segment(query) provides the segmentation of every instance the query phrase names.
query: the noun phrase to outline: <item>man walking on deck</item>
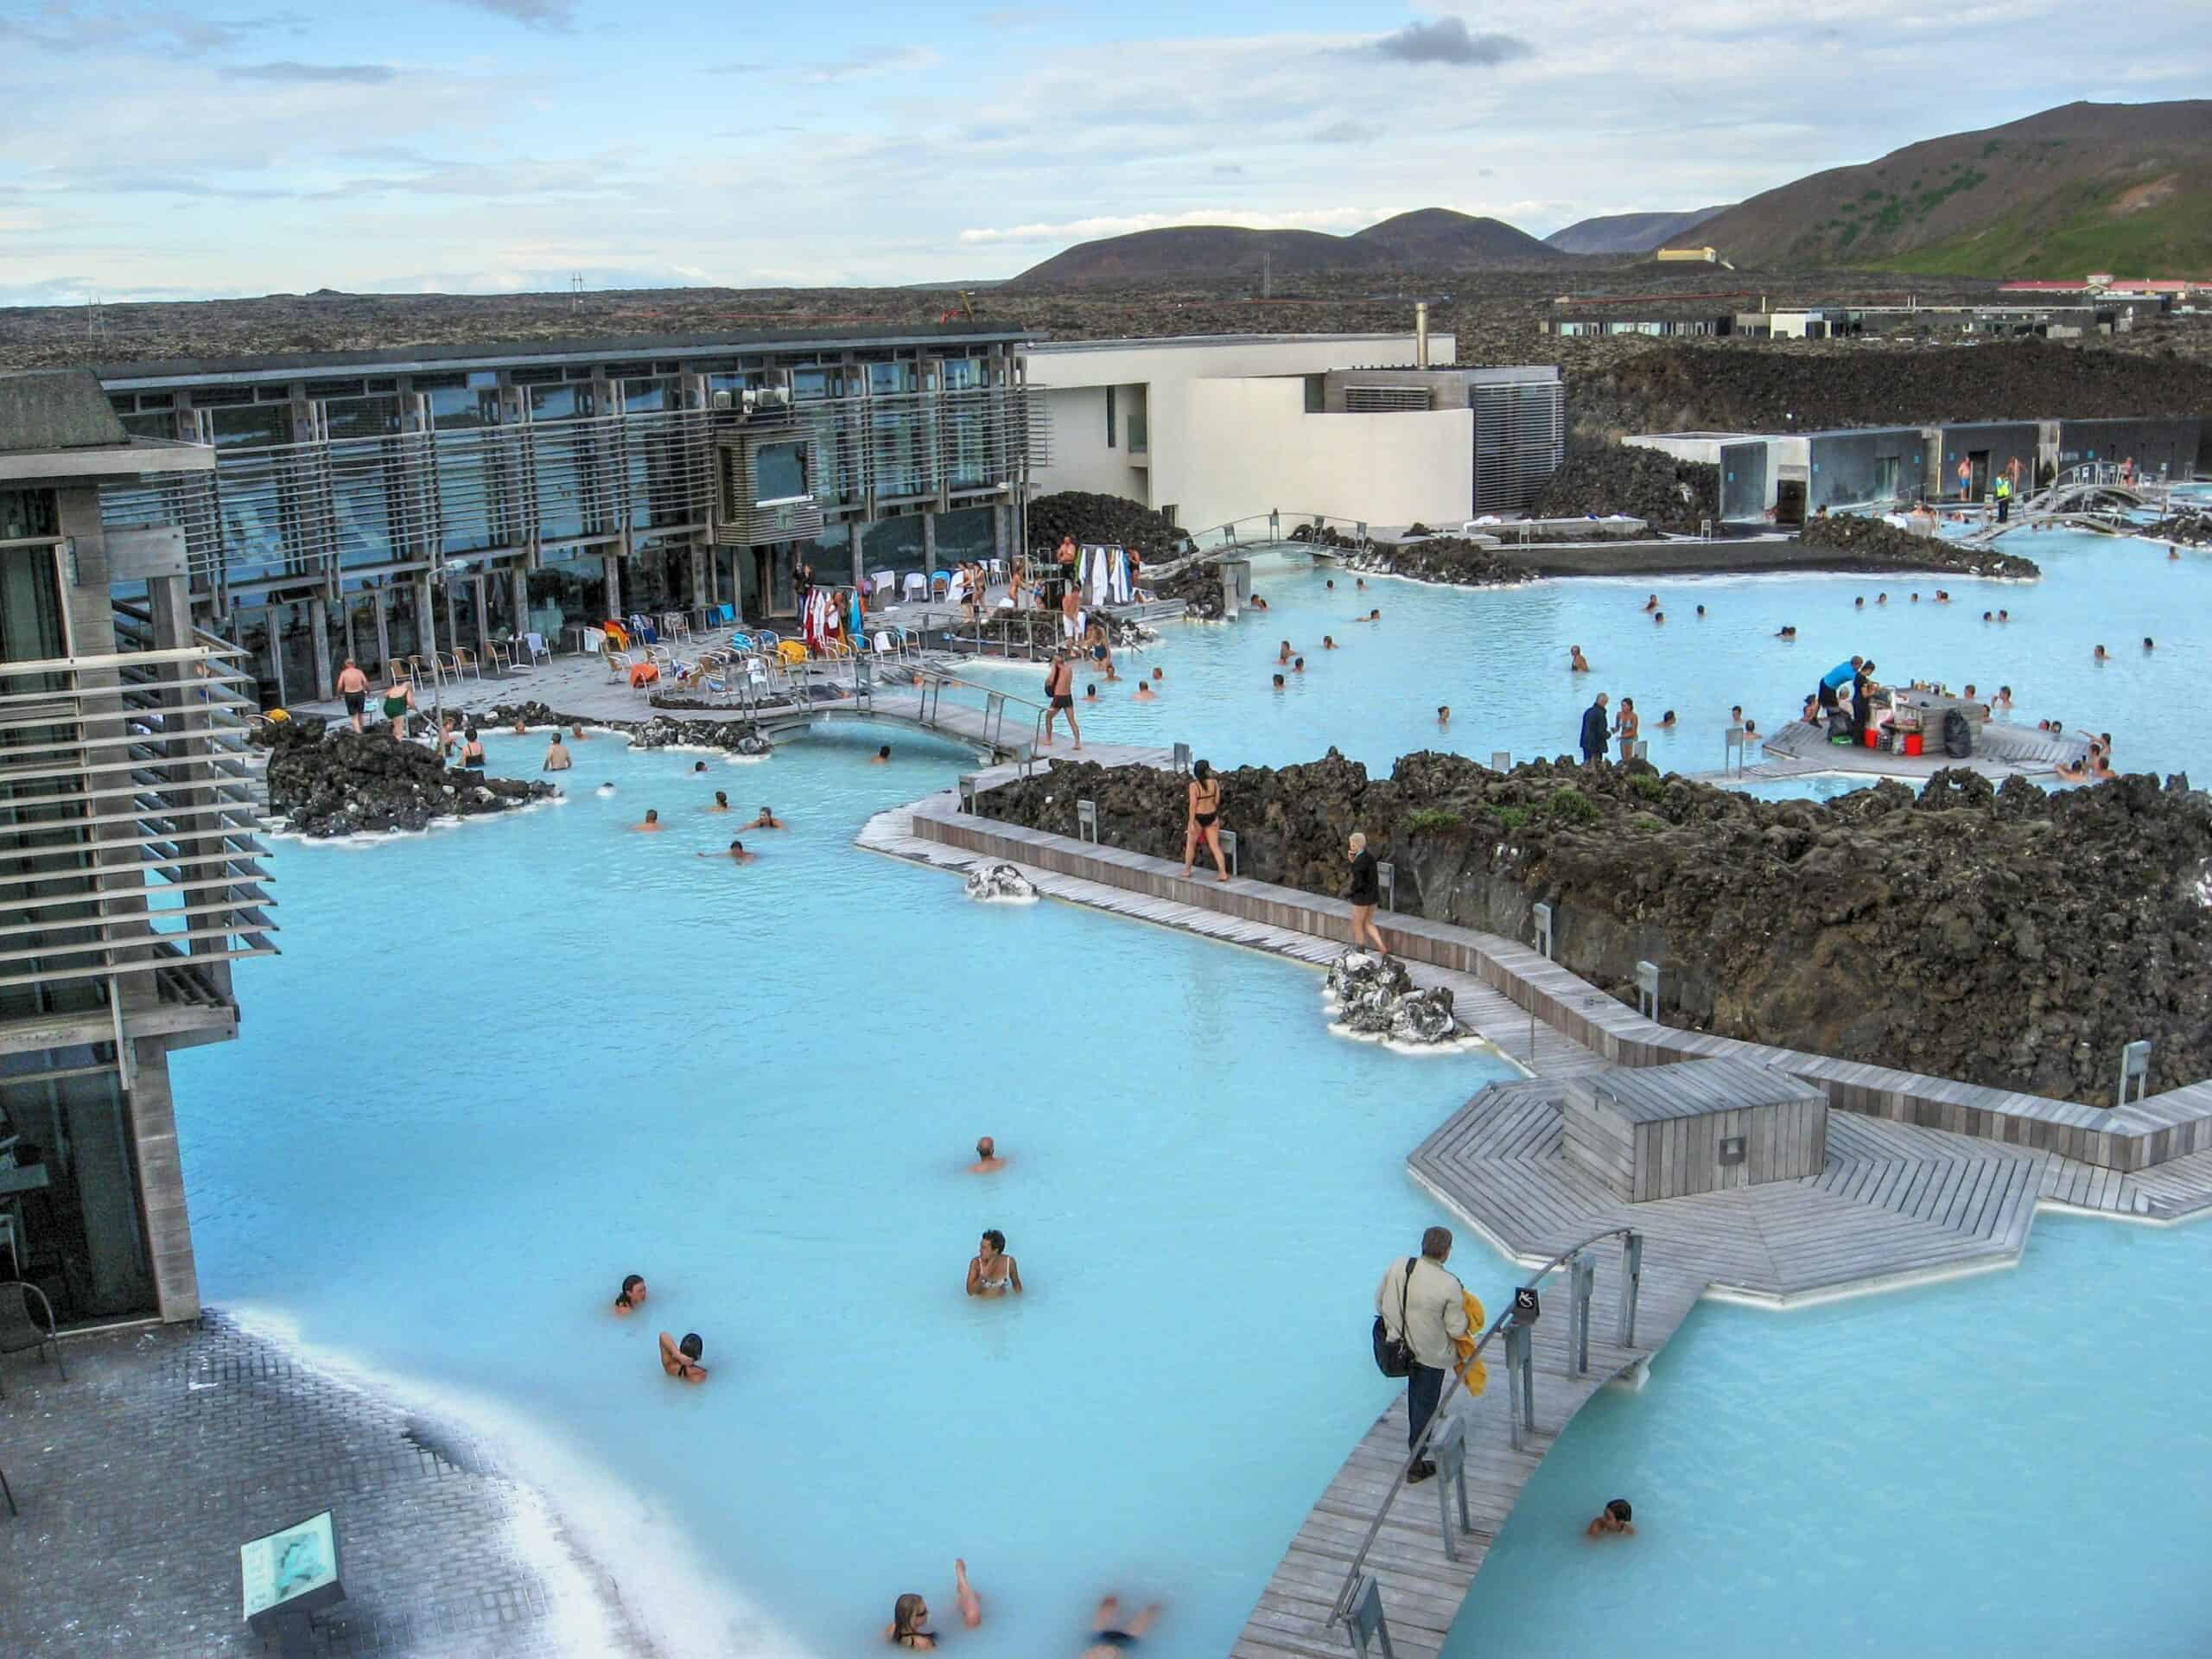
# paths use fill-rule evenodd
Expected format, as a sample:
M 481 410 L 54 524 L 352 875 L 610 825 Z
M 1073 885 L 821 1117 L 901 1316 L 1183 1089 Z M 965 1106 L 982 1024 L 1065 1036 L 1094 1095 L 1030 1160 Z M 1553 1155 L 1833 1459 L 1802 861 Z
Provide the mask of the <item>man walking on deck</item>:
M 1416 1446 L 1436 1409 L 1453 1367 L 1452 1338 L 1470 1335 L 1463 1284 L 1445 1268 L 1453 1242 L 1448 1229 L 1433 1225 L 1423 1233 L 1421 1257 L 1395 1260 L 1383 1275 L 1376 1295 L 1376 1306 L 1388 1336 L 1403 1338 L 1411 1351 L 1408 1385 L 1408 1446 Z M 1419 1483 L 1435 1474 L 1434 1464 L 1424 1456 L 1408 1469 L 1408 1483 Z
M 365 730 L 365 698 L 369 687 L 368 677 L 349 656 L 336 680 L 336 689 L 341 696 L 353 731 L 358 734 Z
M 1601 691 L 1598 693 L 1592 704 L 1586 710 L 1582 718 L 1580 738 L 1585 765 L 1592 764 L 1604 757 L 1607 748 L 1610 724 L 1607 715 L 1608 695 Z

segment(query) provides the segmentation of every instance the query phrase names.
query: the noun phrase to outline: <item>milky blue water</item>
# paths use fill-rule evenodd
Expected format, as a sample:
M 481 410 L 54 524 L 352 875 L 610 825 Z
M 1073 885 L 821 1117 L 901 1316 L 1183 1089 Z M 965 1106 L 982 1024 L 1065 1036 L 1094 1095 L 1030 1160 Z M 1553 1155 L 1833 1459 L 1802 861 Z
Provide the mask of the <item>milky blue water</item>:
M 867 1649 L 903 1589 L 950 1609 L 950 1559 L 967 1555 L 990 1618 L 962 1647 L 985 1656 L 1069 1652 L 1099 1590 L 1170 1598 L 1163 1652 L 1223 1653 L 1313 1498 L 1389 1393 L 1363 1351 L 1374 1278 L 1440 1211 L 1408 1182 L 1405 1154 L 1501 1064 L 1401 1056 L 1327 1035 L 1308 969 L 1062 906 L 974 906 L 955 881 L 854 849 L 867 815 L 944 785 L 966 757 L 912 735 L 846 727 L 750 766 L 584 744 L 565 806 L 367 848 L 285 845 L 276 857 L 285 956 L 241 966 L 242 1040 L 177 1055 L 180 1130 L 207 1299 L 287 1319 L 308 1342 L 408 1385 L 497 1402 L 620 1488 L 560 1497 L 620 1580 L 688 1540 L 709 1577 L 791 1638 L 765 1637 L 721 1607 L 651 1606 L 689 1652 L 842 1654 Z M 2045 1223 L 2016 1274 L 1792 1314 L 1701 1309 L 1642 1395 L 1601 1398 L 1561 1443 L 1499 1545 L 1460 1630 L 1461 1653 L 1585 1653 L 2194 1651 L 2192 1571 L 2212 1540 L 2190 1493 L 2206 1463 L 2187 1383 L 2212 1354 L 2212 1233 Z M 1123 669 L 1166 669 L 1155 705 L 1103 684 L 1085 732 L 1123 741 L 1192 741 L 1221 766 L 1309 759 L 1332 743 L 1381 770 L 1411 747 L 1561 753 L 1592 690 L 1635 695 L 1662 766 L 1717 767 L 1731 702 L 1772 729 L 1835 658 L 1859 650 L 1891 676 L 2012 684 L 2023 713 L 2117 734 L 2122 766 L 2206 767 L 2190 703 L 2203 671 L 2212 558 L 2053 534 L 2021 539 L 2050 572 L 2041 584 L 1950 582 L 1952 606 L 1847 576 L 1662 582 L 1663 628 L 1640 611 L 1651 583 L 1557 582 L 1481 594 L 1264 564 L 1270 612 L 1233 627 L 1179 626 Z M 959 1281 L 983 1226 L 1005 1230 L 1031 1293 L 1017 1304 L 969 1301 Z M 790 820 L 744 868 L 715 859 L 733 821 L 703 810 L 715 788 Z M 659 1330 L 701 1332 L 714 1378 L 696 1390 L 666 1381 L 652 1357 Z M 1624 1491 L 1643 1535 L 1610 1554 L 1584 1548 L 1579 1522 Z M 1492 1304 L 1514 1274 L 1468 1239 L 1453 1263 Z M 629 1322 L 604 1312 L 623 1272 L 646 1274 L 652 1300 Z M 963 1173 L 976 1134 L 998 1135 L 1014 1162 L 990 1178 Z M 1282 694 L 1267 681 L 1283 637 L 1308 658 Z M 500 737 L 494 771 L 534 768 L 538 742 Z M 671 829 L 629 833 L 650 805 Z M 1598 672 L 1565 671 L 1577 642 Z
M 1520 758 L 1574 753 L 1581 713 L 1598 690 L 1634 698 L 1652 761 L 1664 770 L 1718 770 L 1733 706 L 1770 734 L 1796 716 L 1821 673 L 1854 653 L 1873 658 L 1885 681 L 1936 680 L 1987 696 L 2009 684 L 2018 722 L 2060 718 L 2070 730 L 2113 733 L 2121 770 L 2170 771 L 2210 753 L 2195 690 L 2212 666 L 2212 554 L 2071 532 L 2015 533 L 2004 544 L 2044 567 L 2034 583 L 1942 578 L 1951 602 L 1936 603 L 1936 581 L 1825 575 L 1542 582 L 1505 590 L 1440 588 L 1390 578 L 1358 578 L 1301 556 L 1263 556 L 1254 584 L 1272 607 L 1235 625 L 1168 624 L 1160 647 L 1117 662 L 1123 684 L 1084 672 L 1078 685 L 1097 683 L 1102 701 L 1078 706 L 1084 731 L 1111 741 L 1188 742 L 1219 766 L 1310 760 L 1330 746 L 1384 772 L 1399 754 L 1426 747 L 1487 759 L 1499 749 Z M 1031 695 L 1042 671 L 1027 667 L 984 670 L 992 683 Z M 1165 666 L 1158 702 L 1135 702 L 1131 672 Z M 1302 675 L 1275 662 L 1286 639 L 1306 663 Z M 1592 672 L 1569 671 L 1568 646 L 1582 645 Z M 1667 621 L 1655 625 L 1643 607 L 1656 593 Z M 1772 637 L 1786 623 L 1799 629 L 1794 644 Z M 1438 726 L 1437 705 L 1450 706 L 1449 727 Z M 2010 621 L 1980 620 L 2003 608 Z
M 1012 1659 L 1068 1651 L 1103 1588 L 1171 1599 L 1166 1652 L 1224 1653 L 1299 1517 L 1391 1392 L 1364 1353 L 1375 1279 L 1444 1214 L 1410 1184 L 1405 1154 L 1470 1093 L 1511 1070 L 1495 1058 L 1412 1058 L 1327 1034 L 1318 973 L 1272 958 L 1057 905 L 976 906 L 957 880 L 859 852 L 850 842 L 868 813 L 939 787 L 962 757 L 923 740 L 848 728 L 750 766 L 628 751 L 606 736 L 579 745 L 570 804 L 372 848 L 282 847 L 283 957 L 241 968 L 242 1039 L 176 1057 L 181 1132 L 205 1298 L 285 1316 L 306 1341 L 382 1373 L 505 1400 L 651 1500 L 654 1520 L 696 1541 L 709 1565 L 815 1655 L 859 1652 L 908 1588 L 950 1610 L 952 1558 L 966 1555 L 991 1618 L 962 1650 Z M 746 868 L 694 855 L 728 845 L 731 819 L 702 810 L 715 788 L 787 818 Z M 1028 1288 L 1019 1302 L 966 1299 L 964 1269 L 984 1227 L 1003 1230 Z M 664 1378 L 653 1354 L 660 1330 L 701 1332 L 711 1380 L 694 1389 Z M 543 740 L 487 736 L 494 772 L 534 767 Z M 615 1539 L 615 1578 L 665 1545 L 647 1526 Z M 647 1276 L 647 1308 L 620 1321 L 607 1308 L 626 1271 Z M 1506 1270 L 1470 1242 L 1467 1278 L 1495 1299 Z M 963 1173 L 985 1132 L 1013 1160 L 989 1177 Z M 691 1652 L 776 1651 L 715 1632 Z M 671 830 L 630 833 L 652 805 Z M 888 734 L 896 764 L 866 761 Z

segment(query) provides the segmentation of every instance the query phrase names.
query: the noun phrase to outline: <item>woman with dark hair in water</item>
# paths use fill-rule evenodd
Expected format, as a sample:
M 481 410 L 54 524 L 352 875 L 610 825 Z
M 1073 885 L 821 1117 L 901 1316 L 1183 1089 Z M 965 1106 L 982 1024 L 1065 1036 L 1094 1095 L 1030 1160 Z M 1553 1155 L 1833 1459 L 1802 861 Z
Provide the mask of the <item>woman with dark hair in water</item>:
M 1222 802 L 1222 784 L 1205 759 L 1195 761 L 1186 794 L 1186 838 L 1185 863 L 1181 874 L 1189 879 L 1198 847 L 1202 841 L 1211 853 L 1217 866 L 1218 882 L 1227 882 L 1229 878 L 1218 836 Z
M 624 1276 L 619 1294 L 613 1305 L 615 1315 L 626 1317 L 645 1300 L 648 1294 L 646 1282 L 642 1276 L 633 1273 Z

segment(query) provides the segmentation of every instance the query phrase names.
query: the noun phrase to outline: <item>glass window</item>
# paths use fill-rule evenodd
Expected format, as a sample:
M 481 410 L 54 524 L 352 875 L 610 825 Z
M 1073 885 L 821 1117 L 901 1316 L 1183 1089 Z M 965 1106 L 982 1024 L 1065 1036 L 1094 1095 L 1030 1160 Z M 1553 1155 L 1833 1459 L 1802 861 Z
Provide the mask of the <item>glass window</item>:
M 58 1320 L 73 1324 L 149 1313 L 157 1306 L 149 1254 L 140 1217 L 138 1178 L 129 1117 L 118 1076 L 112 1070 L 56 1079 L 41 1077 L 37 1072 L 113 1064 L 113 1045 L 102 1044 L 6 1057 L 0 1084 L 0 1166 L 10 1190 L 0 1201 L 14 1220 L 22 1254 L 21 1275 L 46 1293 Z
M 804 496 L 808 494 L 804 443 L 799 440 L 760 445 L 754 452 L 755 505 Z
M 1116 447 L 1116 388 L 1109 386 L 1105 389 L 1105 440 L 1107 448 L 1111 448 Z
M 1308 413 L 1319 413 L 1325 411 L 1325 376 L 1321 374 L 1310 374 L 1304 377 L 1304 410 Z
M 36 536 L 58 535 L 53 493 L 46 490 L 31 491 L 0 491 L 0 540 L 24 539 Z M 26 654 L 10 650 L 7 654 L 11 659 Z
M 210 438 L 217 448 L 257 445 L 282 445 L 293 442 L 290 411 L 288 404 L 251 404 L 214 409 L 208 412 Z

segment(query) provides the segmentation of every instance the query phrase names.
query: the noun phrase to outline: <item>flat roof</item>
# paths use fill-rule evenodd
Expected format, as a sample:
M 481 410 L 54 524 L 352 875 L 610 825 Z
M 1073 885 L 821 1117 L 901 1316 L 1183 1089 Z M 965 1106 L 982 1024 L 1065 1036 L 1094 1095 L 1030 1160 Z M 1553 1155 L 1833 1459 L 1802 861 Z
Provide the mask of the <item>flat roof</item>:
M 497 367 L 556 363 L 582 363 L 611 357 L 689 357 L 751 351 L 786 352 L 797 350 L 959 343 L 1019 343 L 1033 339 L 1029 330 L 957 322 L 943 324 L 868 325 L 842 329 L 765 329 L 701 334 L 592 336 L 437 343 L 327 352 L 308 352 L 131 361 L 98 365 L 93 372 L 109 390 L 127 390 L 143 385 L 283 379 L 308 373 L 438 372 L 462 365 Z
M 1031 356 L 1092 351 L 1121 351 L 1141 349 L 1219 347 L 1255 345 L 1324 344 L 1408 340 L 1417 333 L 1410 327 L 1402 329 L 1369 333 L 1234 334 L 1055 341 L 1034 340 L 1027 349 Z M 1431 339 L 1455 338 L 1452 329 L 1432 329 Z

